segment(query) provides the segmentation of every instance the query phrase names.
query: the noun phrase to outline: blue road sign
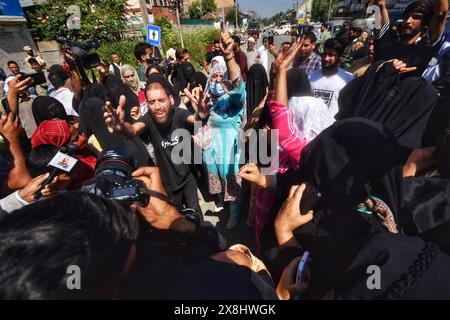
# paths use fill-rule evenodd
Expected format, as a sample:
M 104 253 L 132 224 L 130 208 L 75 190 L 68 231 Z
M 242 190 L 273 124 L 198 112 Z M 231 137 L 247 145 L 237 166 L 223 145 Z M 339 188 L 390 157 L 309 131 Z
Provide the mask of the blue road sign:
M 161 30 L 159 26 L 151 25 L 147 25 L 147 42 L 152 45 L 156 46 L 160 46 L 161 44 Z

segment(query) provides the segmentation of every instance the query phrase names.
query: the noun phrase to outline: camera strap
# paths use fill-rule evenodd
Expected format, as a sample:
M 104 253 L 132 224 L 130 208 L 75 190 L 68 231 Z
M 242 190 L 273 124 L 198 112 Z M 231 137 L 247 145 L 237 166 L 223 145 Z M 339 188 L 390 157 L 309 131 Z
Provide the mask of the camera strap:
M 166 195 L 162 193 L 156 191 L 145 189 L 145 193 L 151 197 L 154 197 L 166 202 L 176 207 L 178 206 Z

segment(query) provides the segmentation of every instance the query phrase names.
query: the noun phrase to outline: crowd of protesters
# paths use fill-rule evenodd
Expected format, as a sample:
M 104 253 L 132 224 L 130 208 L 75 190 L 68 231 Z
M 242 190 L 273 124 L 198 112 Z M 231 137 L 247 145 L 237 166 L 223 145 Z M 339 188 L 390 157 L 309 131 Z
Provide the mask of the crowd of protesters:
M 174 62 L 170 67 L 162 64 L 160 50 L 142 41 L 133 48 L 139 68 L 123 64 L 118 54 L 111 55 L 111 64 L 103 60 L 97 68 L 99 77 L 87 84 L 74 66 L 49 65 L 28 46 L 24 60 L 35 72 L 45 72 L 47 83 L 36 85 L 20 71 L 18 62 L 8 61 L 9 74 L 2 72 L 0 132 L 3 146 L 0 155 L 1 192 L 0 209 L 0 298 L 9 299 L 450 299 L 450 51 L 444 30 L 448 9 L 448 0 L 415 0 L 404 10 L 401 25 L 390 22 L 385 0 L 374 0 L 381 13 L 381 29 L 370 31 L 361 19 L 346 24 L 334 38 L 325 23 L 319 40 L 311 30 L 277 48 L 266 36 L 257 48 L 259 33 L 251 34 L 245 47 L 225 29 L 205 57 L 204 70 L 194 70 L 187 48 L 170 49 L 166 56 Z M 211 223 L 205 221 L 199 201 L 198 185 L 206 184 L 208 193 L 214 198 L 216 214 L 226 215 L 226 228 L 235 233 L 243 217 L 256 243 L 253 252 L 244 244 L 231 245 Z M 138 182 L 147 201 L 121 201 L 120 195 L 131 187 L 127 184 L 113 201 L 114 193 L 103 193 L 100 177 L 107 174 Z M 372 287 L 368 286 L 371 266 L 376 266 L 382 275 Z M 73 267 L 80 272 L 79 287 L 70 285 Z M 108 167 L 108 161 L 121 164 L 115 169 Z M 63 170 L 70 158 L 74 168 Z M 266 160 L 260 150 L 270 150 Z M 95 180 L 97 189 L 87 189 Z M 201 153 L 195 160 L 195 149 Z

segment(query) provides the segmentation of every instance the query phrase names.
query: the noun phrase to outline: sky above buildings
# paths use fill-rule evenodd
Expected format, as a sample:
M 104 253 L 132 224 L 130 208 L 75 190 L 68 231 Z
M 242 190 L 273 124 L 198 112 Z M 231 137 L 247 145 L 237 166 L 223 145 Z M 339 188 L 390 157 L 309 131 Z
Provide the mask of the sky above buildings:
M 293 0 L 238 0 L 239 7 L 241 11 L 246 12 L 250 9 L 252 9 L 262 18 L 266 17 L 270 17 L 281 11 L 285 11 L 293 8 Z M 294 0 L 294 4 L 297 4 L 297 0 Z M 304 1 L 298 0 L 298 4 Z

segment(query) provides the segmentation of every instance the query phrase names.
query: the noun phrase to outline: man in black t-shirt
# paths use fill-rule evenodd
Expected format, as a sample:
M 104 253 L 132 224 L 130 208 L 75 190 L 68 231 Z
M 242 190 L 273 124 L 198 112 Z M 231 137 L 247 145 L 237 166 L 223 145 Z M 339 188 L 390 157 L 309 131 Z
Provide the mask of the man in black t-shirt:
M 154 147 L 157 165 L 160 170 L 164 186 L 169 195 L 181 208 L 183 204 L 187 207 L 193 209 L 201 216 L 201 210 L 198 202 L 197 185 L 191 171 L 190 158 L 183 160 L 187 155 L 178 153 L 182 144 L 191 146 L 191 139 L 190 130 L 196 119 L 203 119 L 207 117 L 207 111 L 201 109 L 195 116 L 186 110 L 176 107 L 170 84 L 162 74 L 151 74 L 148 79 L 145 93 L 148 105 L 149 112 L 133 124 L 125 122 L 123 107 L 125 103 L 122 97 L 116 111 L 109 102 L 106 103 L 105 122 L 109 131 L 122 134 L 128 137 L 140 135 L 148 138 Z
M 403 11 L 403 20 L 398 30 L 394 31 L 391 27 L 388 12 L 386 7 L 385 0 L 373 0 L 373 4 L 378 5 L 381 10 L 381 29 L 376 31 L 374 40 L 375 50 L 375 61 L 382 60 L 399 59 L 406 63 L 408 67 L 416 67 L 416 71 L 408 73 L 408 75 L 421 76 L 423 72 L 439 47 L 443 33 L 448 10 L 448 0 L 432 0 L 414 1 Z

